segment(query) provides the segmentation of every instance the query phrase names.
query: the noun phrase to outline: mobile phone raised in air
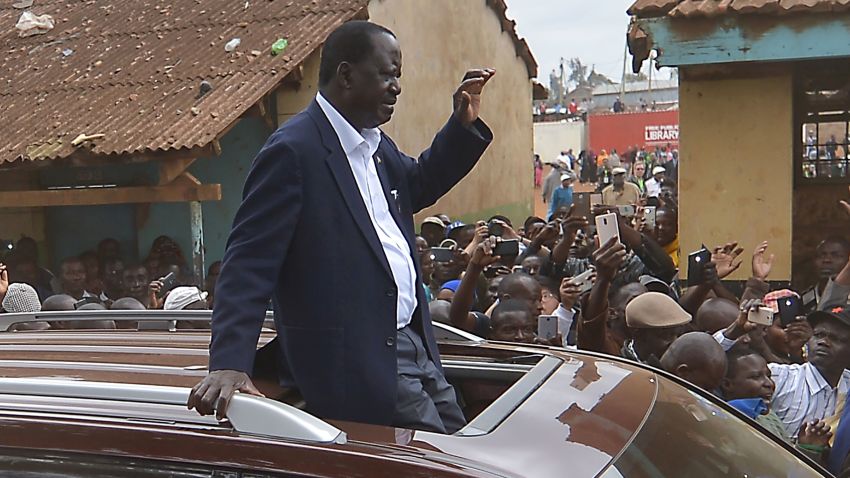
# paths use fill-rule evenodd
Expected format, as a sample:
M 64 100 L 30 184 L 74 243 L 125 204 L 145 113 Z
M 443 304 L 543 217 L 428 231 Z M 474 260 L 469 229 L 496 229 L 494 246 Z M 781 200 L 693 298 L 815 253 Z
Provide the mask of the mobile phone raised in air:
M 499 237 L 503 236 L 504 230 L 503 225 L 496 221 L 491 221 L 488 225 L 488 229 L 489 235 Z
M 619 205 L 617 207 L 620 215 L 624 217 L 630 218 L 635 216 L 636 212 L 635 206 L 631 205 Z
M 538 326 L 537 337 L 543 340 L 550 340 L 554 338 L 558 335 L 558 317 L 554 315 L 540 315 L 538 319 Z
M 798 316 L 802 315 L 802 304 L 800 299 L 796 295 L 777 299 L 778 307 L 779 307 L 780 321 L 783 329 L 793 322 Z
M 496 256 L 506 257 L 519 256 L 519 245 L 518 240 L 513 240 L 502 240 L 498 242 L 493 250 L 493 255 Z
M 571 281 L 575 284 L 580 288 L 582 294 L 587 292 L 591 290 L 593 285 L 593 280 L 592 282 L 591 277 L 594 272 L 592 269 L 589 269 L 584 272 L 572 278 Z
M 600 193 L 593 193 L 591 194 L 590 195 L 590 202 L 591 210 L 594 205 L 602 205 L 603 203 L 603 195 Z
M 447 263 L 452 261 L 454 257 L 454 249 L 451 248 L 435 247 L 430 249 L 431 253 L 432 260 L 436 262 Z
M 598 238 L 600 247 L 608 242 L 612 238 L 616 238 L 616 242 L 620 242 L 620 236 L 617 216 L 614 212 L 598 216 L 595 219 Z
M 771 326 L 773 322 L 773 309 L 769 307 L 760 307 L 752 309 L 748 312 L 748 321 L 760 325 Z
M 177 285 L 177 279 L 175 274 L 172 272 L 158 280 L 162 283 L 162 287 L 157 295 L 160 298 L 162 298 Z
M 688 276 L 687 280 L 688 286 L 698 285 L 704 283 L 704 277 L 703 270 L 706 264 L 710 262 L 711 258 L 711 253 L 705 248 L 700 249 L 688 255 Z
M 657 208 L 654 206 L 644 206 L 644 218 L 646 227 L 650 230 L 654 230 L 656 226 L 656 214 Z

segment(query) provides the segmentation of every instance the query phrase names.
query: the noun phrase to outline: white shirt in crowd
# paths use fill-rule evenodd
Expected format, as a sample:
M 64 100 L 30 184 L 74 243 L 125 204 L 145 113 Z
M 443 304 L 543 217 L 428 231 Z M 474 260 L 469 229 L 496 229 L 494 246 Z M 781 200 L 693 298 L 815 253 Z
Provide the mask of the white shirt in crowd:
M 417 304 L 416 291 L 416 274 L 410 248 L 406 239 L 389 211 L 389 206 L 377 173 L 374 157 L 381 140 L 381 134 L 378 128 L 367 129 L 359 132 L 318 92 L 316 100 L 339 138 L 341 146 L 347 157 L 359 190 L 390 267 L 397 288 L 397 308 L 396 312 L 397 328 L 401 329 L 410 323 Z
M 646 192 L 647 197 L 659 197 L 661 190 L 661 184 L 653 177 L 645 182 Z
M 558 308 L 556 309 L 554 313 L 558 318 L 558 329 L 562 336 L 564 348 L 568 346 L 568 335 L 575 317 L 575 310 L 571 309 L 567 309 L 562 305 L 559 304 Z
M 809 363 L 791 365 L 771 363 L 769 365 L 776 387 L 771 403 L 771 409 L 782 421 L 786 432 L 789 437 L 796 437 L 803 422 L 818 419 L 828 419 L 836 414 L 838 404 L 846 399 L 847 393 L 850 388 L 850 371 L 845 370 L 836 388 L 832 388 L 815 366 Z

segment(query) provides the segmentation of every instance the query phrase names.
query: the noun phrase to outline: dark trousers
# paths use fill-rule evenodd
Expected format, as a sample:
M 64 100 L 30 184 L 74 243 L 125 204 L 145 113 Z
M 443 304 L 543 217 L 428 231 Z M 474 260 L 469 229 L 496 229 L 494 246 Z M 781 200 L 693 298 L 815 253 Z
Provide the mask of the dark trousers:
M 414 330 L 407 326 L 397 331 L 398 395 L 393 421 L 393 426 L 444 433 L 454 433 L 465 425 L 466 421 L 457 401 L 454 389 L 430 359 L 421 338 Z

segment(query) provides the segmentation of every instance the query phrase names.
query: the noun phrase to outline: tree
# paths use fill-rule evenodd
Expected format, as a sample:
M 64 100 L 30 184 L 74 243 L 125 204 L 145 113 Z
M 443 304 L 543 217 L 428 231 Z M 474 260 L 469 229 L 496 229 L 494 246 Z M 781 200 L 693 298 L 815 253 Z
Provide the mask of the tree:
M 583 86 L 587 85 L 587 67 L 582 63 L 581 59 L 576 57 L 569 60 L 569 74 L 568 81 L 578 86 Z

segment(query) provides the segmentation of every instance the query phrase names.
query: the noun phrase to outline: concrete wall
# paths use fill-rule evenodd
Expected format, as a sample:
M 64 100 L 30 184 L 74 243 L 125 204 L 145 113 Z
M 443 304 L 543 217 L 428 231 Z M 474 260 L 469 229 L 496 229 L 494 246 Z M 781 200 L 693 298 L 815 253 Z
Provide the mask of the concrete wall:
M 305 108 L 314 98 L 318 91 L 318 78 L 320 59 L 320 49 L 316 49 L 302 64 L 303 77 L 301 83 L 297 88 L 289 86 L 282 87 L 276 92 L 277 116 L 278 125 L 283 124 L 287 120 Z
M 561 152 L 572 148 L 576 157 L 579 152 L 585 148 L 585 122 L 545 122 L 545 123 L 533 123 L 534 152 L 539 155 L 544 162 L 549 161 L 553 161 Z
M 738 79 L 699 80 L 683 79 L 680 88 L 680 230 L 683 278 L 686 274 L 688 253 L 698 249 L 703 242 L 710 247 L 737 239 L 746 250 L 746 262 L 756 245 L 763 240 L 770 241 L 770 250 L 777 255 L 770 280 L 789 280 L 791 276 L 791 255 L 793 182 L 792 141 L 796 136 L 792 124 L 792 79 L 789 73 L 769 77 Z M 746 279 L 751 272 L 749 264 L 745 263 L 730 279 Z
M 393 120 L 382 128 L 405 152 L 414 157 L 429 146 L 435 133 L 443 126 L 452 111 L 452 96 L 467 69 L 485 66 L 495 67 L 498 73 L 487 86 L 483 96 L 481 116 L 493 130 L 495 139 L 473 172 L 433 207 L 419 214 L 418 219 L 440 211 L 467 220 L 483 217 L 498 211 L 506 214 L 517 220 L 522 220 L 532 211 L 533 187 L 533 138 L 531 101 L 532 89 L 525 63 L 516 55 L 514 45 L 509 35 L 503 32 L 495 12 L 487 7 L 484 0 L 372 0 L 369 5 L 369 19 L 390 28 L 398 36 L 403 54 L 402 92 Z

